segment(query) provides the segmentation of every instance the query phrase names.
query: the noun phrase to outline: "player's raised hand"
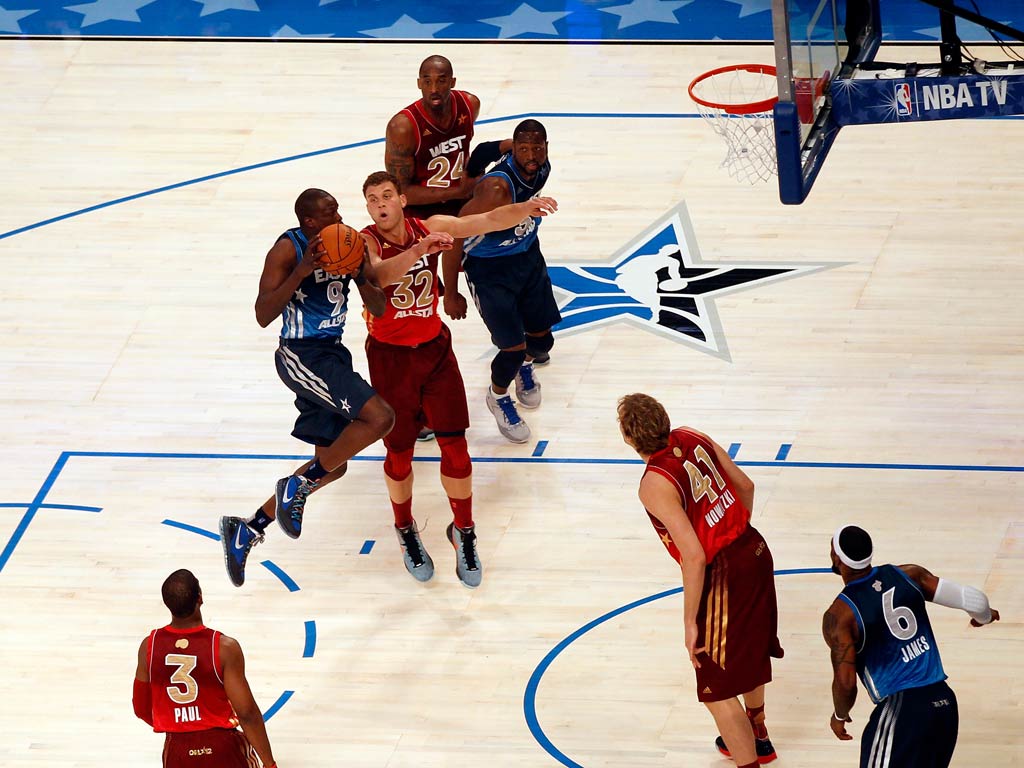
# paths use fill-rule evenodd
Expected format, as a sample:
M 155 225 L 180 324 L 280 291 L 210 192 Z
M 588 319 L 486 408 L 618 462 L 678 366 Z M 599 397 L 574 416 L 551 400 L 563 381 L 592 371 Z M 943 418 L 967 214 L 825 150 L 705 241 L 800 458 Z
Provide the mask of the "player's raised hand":
M 558 210 L 558 204 L 554 199 L 549 197 L 534 197 L 527 201 L 530 206 L 530 211 L 529 215 L 534 216 L 546 216 Z

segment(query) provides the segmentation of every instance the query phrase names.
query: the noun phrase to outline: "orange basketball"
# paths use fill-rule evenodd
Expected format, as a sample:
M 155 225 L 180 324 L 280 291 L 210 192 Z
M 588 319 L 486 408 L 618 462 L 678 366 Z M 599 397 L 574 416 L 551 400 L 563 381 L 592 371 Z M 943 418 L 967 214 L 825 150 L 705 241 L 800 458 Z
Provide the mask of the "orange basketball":
M 322 242 L 322 254 L 318 261 L 319 266 L 329 273 L 340 275 L 348 275 L 356 272 L 363 263 L 365 246 L 363 239 L 357 230 L 343 223 L 332 224 L 320 231 Z

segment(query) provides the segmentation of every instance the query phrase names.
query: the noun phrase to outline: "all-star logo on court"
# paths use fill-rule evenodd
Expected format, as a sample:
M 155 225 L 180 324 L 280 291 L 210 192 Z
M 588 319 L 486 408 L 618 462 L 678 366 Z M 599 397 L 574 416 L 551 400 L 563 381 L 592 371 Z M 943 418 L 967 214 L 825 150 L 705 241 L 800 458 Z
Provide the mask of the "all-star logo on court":
M 684 202 L 680 203 L 604 264 L 590 262 L 551 264 L 548 268 L 563 318 L 554 330 L 563 334 L 581 331 L 618 322 L 628 322 L 726 360 L 731 360 L 715 304 L 716 297 L 843 265 L 839 263 L 802 263 L 702 262 Z

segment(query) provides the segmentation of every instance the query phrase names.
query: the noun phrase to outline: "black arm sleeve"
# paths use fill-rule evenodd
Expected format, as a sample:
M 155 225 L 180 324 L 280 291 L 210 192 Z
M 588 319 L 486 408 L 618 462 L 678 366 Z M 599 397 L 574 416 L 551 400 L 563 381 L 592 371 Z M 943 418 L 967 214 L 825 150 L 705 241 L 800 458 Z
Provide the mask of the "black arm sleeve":
M 501 156 L 500 146 L 502 141 L 492 141 L 479 144 L 472 152 L 466 167 L 466 172 L 468 176 L 473 177 L 479 176 L 483 174 L 488 166 L 499 159 Z

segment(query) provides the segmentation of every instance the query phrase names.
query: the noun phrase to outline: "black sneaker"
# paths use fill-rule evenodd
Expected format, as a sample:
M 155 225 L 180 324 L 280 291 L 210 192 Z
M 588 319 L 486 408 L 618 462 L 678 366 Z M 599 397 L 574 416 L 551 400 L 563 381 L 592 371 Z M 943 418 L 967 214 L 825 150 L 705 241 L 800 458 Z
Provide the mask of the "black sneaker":
M 758 763 L 763 765 L 771 762 L 778 758 L 770 739 L 755 739 L 755 746 Z M 721 754 L 727 757 L 731 757 L 731 754 L 726 746 L 722 736 L 717 736 L 715 742 L 715 746 Z
M 276 517 L 281 527 L 289 537 L 295 539 L 300 536 L 304 506 L 307 496 L 316 488 L 316 484 L 299 475 L 294 475 L 281 479 L 277 482 L 275 491 L 276 507 Z
M 405 566 L 408 571 L 417 581 L 424 582 L 429 581 L 434 573 L 434 563 L 424 547 L 417 528 L 414 524 L 401 528 L 395 528 L 402 552 Z
M 547 352 L 542 352 L 533 358 L 533 364 L 537 366 L 543 366 L 547 365 L 550 361 L 550 354 Z
M 224 553 L 226 569 L 232 583 L 237 587 L 243 586 L 245 578 L 245 567 L 247 558 L 252 548 L 264 540 L 264 535 L 251 530 L 241 517 L 223 516 L 220 520 L 220 534 Z
M 428 427 L 425 427 L 421 429 L 416 438 L 418 442 L 428 442 L 431 440 L 435 439 L 435 431 Z

